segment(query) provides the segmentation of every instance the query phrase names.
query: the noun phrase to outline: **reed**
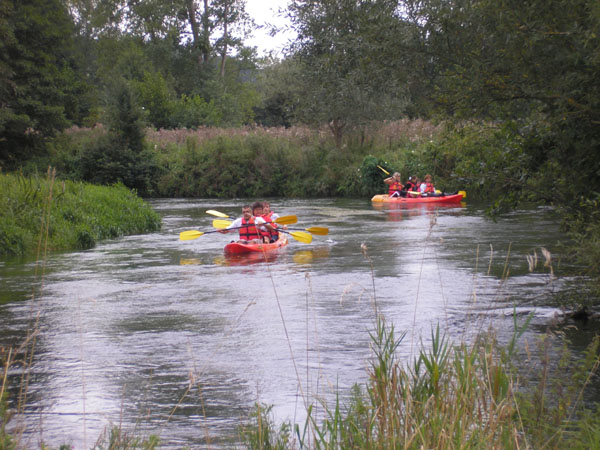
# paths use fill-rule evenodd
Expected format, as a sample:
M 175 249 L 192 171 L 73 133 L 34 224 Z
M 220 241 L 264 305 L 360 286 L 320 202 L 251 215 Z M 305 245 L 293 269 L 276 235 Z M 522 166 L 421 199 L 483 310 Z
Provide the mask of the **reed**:
M 296 440 L 289 439 L 290 423 L 283 423 L 278 430 L 274 422 L 264 420 L 254 424 L 254 431 L 248 432 L 248 424 L 242 436 L 249 448 L 381 449 L 386 448 L 418 449 L 429 448 L 444 449 L 467 448 L 595 448 L 600 439 L 600 415 L 597 410 L 584 408 L 580 398 L 598 370 L 598 339 L 593 342 L 584 358 L 572 370 L 572 378 L 567 382 L 559 372 L 542 371 L 535 388 L 520 386 L 518 372 L 511 360 L 510 346 L 500 346 L 492 334 L 481 335 L 473 344 L 452 345 L 437 326 L 432 332 L 431 348 L 423 348 L 412 362 L 403 365 L 394 355 L 405 334 L 396 335 L 393 326 L 386 325 L 384 317 L 378 317 L 372 336 L 373 355 L 368 372 L 368 380 L 364 386 L 356 385 L 348 405 L 340 405 L 339 395 L 332 405 L 325 406 L 324 418 L 314 416 L 314 404 L 308 408 L 308 418 L 302 429 L 295 424 Z M 267 410 L 264 405 L 259 405 L 253 418 Z M 264 439 L 261 446 L 256 444 L 259 430 Z M 514 336 L 520 335 L 526 325 L 521 323 Z M 544 367 L 548 368 L 549 355 L 545 356 Z

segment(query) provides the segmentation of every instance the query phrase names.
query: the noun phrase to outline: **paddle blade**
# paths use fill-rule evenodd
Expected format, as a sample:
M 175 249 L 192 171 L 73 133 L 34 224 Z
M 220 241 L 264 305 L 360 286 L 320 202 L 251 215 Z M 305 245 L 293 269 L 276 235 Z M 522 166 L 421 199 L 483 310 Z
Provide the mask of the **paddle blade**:
M 379 165 L 377 165 L 378 168 L 383 171 L 386 175 L 390 175 L 390 173 L 382 167 Z
M 328 234 L 329 233 L 329 229 L 325 227 L 320 227 L 314 226 L 316 227 L 310 227 L 305 230 L 309 232 L 310 233 L 316 235 L 321 235 L 323 236 Z
M 216 219 L 212 222 L 213 227 L 219 229 L 225 229 L 233 223 L 231 221 Z
M 203 235 L 205 233 L 204 232 L 193 230 L 187 230 L 189 231 L 184 231 L 180 233 L 180 240 L 192 240 L 197 238 Z
M 461 194 L 463 199 L 465 199 L 467 195 L 466 191 L 458 191 L 458 194 Z
M 288 216 L 282 216 L 274 220 L 275 223 L 283 225 L 288 225 L 297 223 L 298 220 L 296 215 L 290 215 Z
M 225 218 L 229 218 L 229 216 L 221 212 L 213 210 L 207 210 L 206 213 L 217 217 Z
M 296 240 L 300 242 L 308 244 L 312 242 L 312 235 L 308 233 L 300 231 L 295 231 L 297 232 L 289 232 L 290 235 Z

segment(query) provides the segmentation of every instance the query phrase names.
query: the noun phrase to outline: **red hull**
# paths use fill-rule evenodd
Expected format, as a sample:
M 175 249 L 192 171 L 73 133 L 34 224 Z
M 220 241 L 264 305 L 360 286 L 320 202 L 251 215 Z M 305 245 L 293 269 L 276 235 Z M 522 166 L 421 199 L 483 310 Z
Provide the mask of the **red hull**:
M 453 195 L 449 195 L 436 197 L 390 197 L 387 195 L 375 195 L 371 200 L 372 202 L 377 203 L 441 203 L 445 204 L 452 203 L 458 203 L 462 200 L 463 196 L 462 194 L 457 194 Z
M 288 239 L 280 232 L 280 238 L 276 242 L 268 244 L 242 244 L 235 242 L 227 244 L 224 249 L 225 254 L 245 254 L 259 252 L 265 252 L 275 250 L 282 247 L 286 246 L 288 243 Z

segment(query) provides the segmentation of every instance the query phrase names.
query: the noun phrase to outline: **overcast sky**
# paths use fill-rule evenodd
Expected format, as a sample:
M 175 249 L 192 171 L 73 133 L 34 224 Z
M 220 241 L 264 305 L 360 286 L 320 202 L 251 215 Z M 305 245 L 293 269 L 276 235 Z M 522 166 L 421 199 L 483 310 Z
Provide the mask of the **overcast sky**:
M 246 5 L 246 10 L 254 19 L 258 25 L 263 25 L 266 23 L 281 26 L 286 25 L 287 21 L 283 18 L 277 15 L 278 8 L 285 8 L 287 5 L 287 0 L 247 0 Z M 266 29 L 262 29 L 254 32 L 254 37 L 245 41 L 245 45 L 258 47 L 259 56 L 272 49 L 280 54 L 287 40 L 293 36 L 289 33 L 285 34 L 282 33 L 270 38 Z

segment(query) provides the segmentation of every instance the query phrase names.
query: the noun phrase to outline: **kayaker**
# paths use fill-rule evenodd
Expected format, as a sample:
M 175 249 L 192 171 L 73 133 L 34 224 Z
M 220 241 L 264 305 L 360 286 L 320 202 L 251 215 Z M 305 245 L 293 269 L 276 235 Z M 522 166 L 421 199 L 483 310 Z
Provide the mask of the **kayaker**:
M 274 221 L 281 216 L 271 211 L 269 202 L 263 200 L 262 205 L 262 213 L 261 217 L 265 220 L 265 222 L 272 225 L 277 230 L 278 226 Z M 270 242 L 274 242 L 278 240 L 279 235 L 278 231 L 269 231 Z
M 259 227 L 259 233 L 264 243 L 268 243 L 272 242 L 272 235 L 277 234 L 275 229 L 276 225 L 271 218 L 265 217 L 264 212 L 264 207 L 262 202 L 257 201 L 252 204 L 252 212 L 254 217 L 261 218 L 263 219 L 267 225 L 271 227 L 270 229 Z
M 404 186 L 404 190 L 408 192 L 413 192 L 418 191 L 419 188 L 420 187 L 415 184 L 416 177 L 413 176 L 409 177 L 405 185 Z
M 420 196 L 420 187 L 421 183 L 419 177 L 417 176 L 413 176 L 413 181 L 412 179 L 413 185 L 413 190 L 407 193 L 409 197 L 415 198 Z
M 402 196 L 403 186 L 401 182 L 401 176 L 399 172 L 395 172 L 391 177 L 384 179 L 384 183 L 388 184 L 389 188 L 388 193 L 389 197 L 398 197 Z
M 267 229 L 274 230 L 273 226 L 266 223 L 263 218 L 254 216 L 252 208 L 248 205 L 244 205 L 242 208 L 242 217 L 235 220 L 225 229 L 219 231 L 222 233 L 228 233 L 238 228 L 240 239 L 236 242 L 243 244 L 259 244 L 265 242 L 265 240 L 261 232 L 264 233 Z M 262 203 L 261 205 L 261 212 L 262 210 Z
M 432 182 L 432 178 L 430 174 L 426 174 L 423 183 L 421 183 L 420 187 L 420 191 L 422 195 L 429 196 L 435 196 L 435 188 Z
M 273 221 L 280 217 L 280 215 L 270 210 L 270 204 L 267 200 L 262 202 L 263 208 L 263 215 L 269 215 L 270 217 Z

